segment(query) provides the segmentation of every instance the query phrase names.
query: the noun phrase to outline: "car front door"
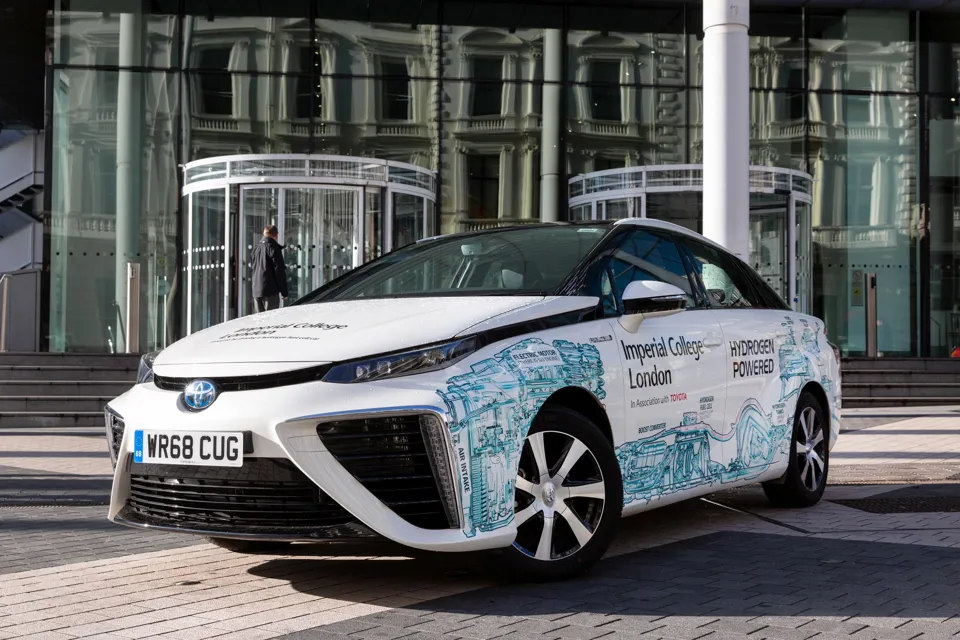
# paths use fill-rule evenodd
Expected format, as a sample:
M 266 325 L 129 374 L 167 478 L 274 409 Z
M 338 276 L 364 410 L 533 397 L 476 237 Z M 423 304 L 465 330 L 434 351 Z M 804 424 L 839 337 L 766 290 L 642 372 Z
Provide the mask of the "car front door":
M 702 299 L 679 248 L 671 234 L 638 227 L 628 232 L 605 261 L 604 273 L 605 288 L 614 295 L 603 304 L 608 316 L 621 316 L 623 312 L 623 291 L 633 281 L 659 281 L 677 286 L 687 294 L 687 309 L 667 316 L 645 318 L 635 332 L 630 332 L 614 318 L 611 323 L 620 352 L 623 373 L 625 441 L 618 449 L 625 490 L 625 513 L 641 508 L 652 501 L 681 499 L 699 491 L 704 491 L 720 479 L 727 443 L 733 434 L 723 432 L 725 405 L 725 357 L 720 326 L 710 311 L 699 309 Z
M 793 336 L 791 314 L 786 308 L 777 308 L 776 295 L 760 287 L 763 281 L 751 277 L 748 267 L 734 256 L 707 244 L 691 239 L 684 239 L 694 268 L 722 330 L 727 356 L 726 376 L 727 388 L 726 424 L 737 432 L 736 445 L 727 468 L 725 482 L 753 481 L 781 460 L 789 443 L 793 412 L 789 392 L 781 378 L 785 359 L 790 360 L 790 353 L 800 352 L 789 344 Z

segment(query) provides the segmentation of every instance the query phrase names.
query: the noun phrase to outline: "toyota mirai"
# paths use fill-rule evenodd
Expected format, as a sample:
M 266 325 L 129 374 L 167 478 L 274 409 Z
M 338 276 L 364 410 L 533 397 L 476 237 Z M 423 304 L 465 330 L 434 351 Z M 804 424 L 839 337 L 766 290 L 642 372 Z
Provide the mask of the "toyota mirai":
M 556 579 L 582 572 L 604 555 L 622 516 L 746 483 L 760 483 L 772 504 L 798 508 L 818 503 L 828 478 L 829 454 L 838 437 L 841 400 L 838 356 L 819 319 L 795 311 L 745 262 L 696 233 L 665 222 L 629 219 L 608 223 L 530 225 L 430 238 L 382 256 L 322 286 L 288 307 L 226 322 L 194 334 L 142 360 L 137 384 L 106 407 L 107 438 L 115 469 L 109 519 L 123 525 L 200 535 L 227 549 L 250 554 L 292 542 L 376 538 L 433 551 L 501 550 L 503 565 L 529 579 Z

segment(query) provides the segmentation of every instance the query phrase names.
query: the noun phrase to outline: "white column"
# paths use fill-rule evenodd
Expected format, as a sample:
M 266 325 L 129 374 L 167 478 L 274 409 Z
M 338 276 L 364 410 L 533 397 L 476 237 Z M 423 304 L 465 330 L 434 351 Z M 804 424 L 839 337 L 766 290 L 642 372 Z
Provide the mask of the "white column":
M 143 143 L 142 138 L 145 109 L 143 102 L 143 80 L 141 72 L 120 70 L 118 75 L 116 159 L 116 225 L 115 278 L 115 298 L 119 311 L 116 321 L 118 346 L 123 344 L 119 337 L 126 335 L 127 295 L 127 262 L 139 262 L 140 219 L 142 206 L 141 185 L 143 174 Z M 144 45 L 145 22 L 142 13 L 125 13 L 120 15 L 119 64 L 121 68 L 141 66 Z
M 541 152 L 541 208 L 540 215 L 541 221 L 557 221 L 561 219 L 559 211 L 559 189 L 561 150 L 560 141 L 561 137 L 560 102 L 563 98 L 561 82 L 562 78 L 562 58 L 563 50 L 562 31 L 554 29 L 547 29 L 544 38 L 544 77 Z
M 704 38 L 703 51 L 703 197 L 704 235 L 746 260 L 748 251 L 749 209 L 749 0 L 704 0 L 703 9 Z

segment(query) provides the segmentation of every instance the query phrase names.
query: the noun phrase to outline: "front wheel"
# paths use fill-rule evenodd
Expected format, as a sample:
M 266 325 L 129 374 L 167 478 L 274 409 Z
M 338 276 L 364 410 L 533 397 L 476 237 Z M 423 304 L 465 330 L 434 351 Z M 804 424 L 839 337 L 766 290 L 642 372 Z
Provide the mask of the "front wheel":
M 825 419 L 824 411 L 816 397 L 805 391 L 799 398 L 795 418 L 793 435 L 790 447 L 788 470 L 782 483 L 763 483 L 764 492 L 772 504 L 779 507 L 808 507 L 817 504 L 824 493 L 829 469 L 828 425 Z
M 523 445 L 515 488 L 515 520 L 517 535 L 514 544 L 507 552 L 511 571 L 517 579 L 533 581 L 564 579 L 580 574 L 601 558 L 611 542 L 622 513 L 623 492 L 620 469 L 613 447 L 597 426 L 581 414 L 558 407 L 546 407 L 538 414 Z

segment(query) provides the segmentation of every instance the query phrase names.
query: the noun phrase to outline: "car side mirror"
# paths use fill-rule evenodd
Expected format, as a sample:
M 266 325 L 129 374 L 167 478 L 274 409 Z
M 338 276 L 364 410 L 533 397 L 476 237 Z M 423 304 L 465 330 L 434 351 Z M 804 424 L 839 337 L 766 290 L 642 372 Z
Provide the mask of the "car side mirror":
M 625 330 L 631 333 L 635 333 L 645 318 L 666 316 L 685 310 L 687 297 L 684 291 L 674 285 L 657 281 L 632 281 L 626 288 L 622 297 L 624 313 L 618 320 Z

